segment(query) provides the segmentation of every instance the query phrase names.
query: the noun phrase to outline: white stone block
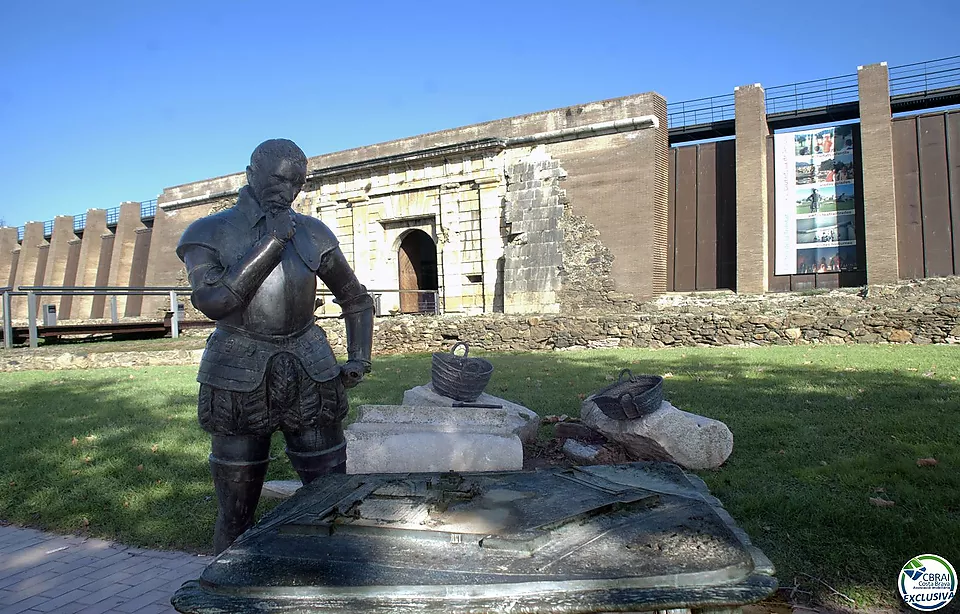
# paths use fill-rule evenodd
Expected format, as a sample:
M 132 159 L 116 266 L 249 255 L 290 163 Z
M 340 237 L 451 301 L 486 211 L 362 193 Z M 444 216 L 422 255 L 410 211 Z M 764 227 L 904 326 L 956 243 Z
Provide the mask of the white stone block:
M 664 400 L 658 410 L 643 417 L 631 420 L 615 420 L 606 416 L 589 397 L 581 405 L 581 418 L 584 424 L 602 433 L 611 440 L 620 444 L 637 458 L 648 460 L 659 460 L 673 462 L 687 469 L 712 469 L 721 466 L 733 451 L 733 435 L 727 426 L 720 421 L 681 410 Z
M 523 462 L 523 449 L 521 441 L 510 429 L 507 423 L 507 412 L 503 410 L 490 410 L 480 413 L 464 408 L 433 406 L 387 406 L 365 405 L 358 409 L 358 420 L 345 429 L 347 448 L 347 474 L 382 473 L 521 470 Z
M 523 443 L 531 443 L 536 440 L 540 424 L 539 416 L 529 408 L 486 393 L 482 393 L 473 403 L 488 405 L 501 405 L 503 409 L 471 408 L 455 408 L 475 416 L 481 416 L 486 413 L 504 411 L 504 424 L 509 431 L 518 436 Z M 457 401 L 451 398 L 441 395 L 434 390 L 431 382 L 405 391 L 403 398 L 403 406 L 425 406 L 452 407 Z

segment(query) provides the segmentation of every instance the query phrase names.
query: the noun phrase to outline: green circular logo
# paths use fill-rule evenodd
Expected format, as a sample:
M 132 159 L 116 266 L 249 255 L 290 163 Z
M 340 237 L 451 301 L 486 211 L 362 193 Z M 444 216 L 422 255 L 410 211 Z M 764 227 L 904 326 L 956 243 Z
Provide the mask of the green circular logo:
M 957 576 L 954 568 L 947 560 L 939 556 L 930 554 L 924 554 L 913 558 L 904 565 L 899 575 L 898 588 L 902 598 L 907 605 L 914 609 L 925 612 L 937 610 L 947 605 L 955 597 L 957 586 Z

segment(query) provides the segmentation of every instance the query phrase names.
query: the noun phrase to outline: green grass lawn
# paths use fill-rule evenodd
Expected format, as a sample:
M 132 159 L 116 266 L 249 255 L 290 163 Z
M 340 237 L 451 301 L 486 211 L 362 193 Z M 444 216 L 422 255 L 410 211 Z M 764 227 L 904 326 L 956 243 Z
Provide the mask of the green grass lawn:
M 668 374 L 664 393 L 677 407 L 727 422 L 735 436 L 734 454 L 720 470 L 699 473 L 740 524 L 776 564 L 781 585 L 823 591 L 823 582 L 862 603 L 894 602 L 895 580 L 902 565 L 913 555 L 935 552 L 960 565 L 960 348 L 945 346 L 809 346 L 736 349 L 619 350 L 487 355 L 497 368 L 487 392 L 524 404 L 540 414 L 578 415 L 581 397 L 606 384 L 624 366 L 636 373 Z M 206 461 L 208 439 L 195 423 L 196 366 L 114 370 L 0 373 L 0 520 L 64 532 L 84 532 L 142 546 L 208 551 L 216 508 Z M 399 403 L 404 389 L 429 381 L 430 355 L 377 357 L 370 379 L 350 393 L 353 406 L 365 403 Z M 282 438 L 276 437 L 269 479 L 292 479 L 295 475 L 282 452 Z M 921 458 L 936 458 L 935 466 L 917 466 Z

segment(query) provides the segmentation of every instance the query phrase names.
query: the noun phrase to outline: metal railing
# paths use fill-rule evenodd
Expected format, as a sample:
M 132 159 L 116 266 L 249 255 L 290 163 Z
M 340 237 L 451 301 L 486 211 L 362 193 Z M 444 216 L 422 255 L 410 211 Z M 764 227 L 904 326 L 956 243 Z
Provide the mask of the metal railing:
M 3 331 L 4 347 L 10 350 L 13 346 L 13 330 L 11 304 L 11 298 L 25 296 L 27 300 L 28 340 L 30 348 L 38 347 L 39 334 L 37 320 L 38 306 L 36 297 L 47 296 L 106 296 L 110 298 L 111 323 L 118 324 L 119 318 L 117 296 L 169 296 L 171 316 L 171 337 L 178 338 L 181 319 L 178 296 L 192 293 L 191 287 L 169 286 L 141 287 L 124 287 L 102 286 L 87 287 L 79 286 L 20 286 L 15 290 L 11 287 L 2 287 Z M 380 305 L 382 294 L 395 294 L 416 293 L 418 297 L 418 314 L 431 313 L 438 316 L 440 312 L 440 303 L 439 290 L 368 290 L 369 294 L 373 297 L 377 316 L 382 316 Z M 324 289 L 317 292 L 317 297 L 333 296 L 330 291 Z
M 796 83 L 768 88 L 765 92 L 766 104 L 766 110 L 768 115 L 793 112 L 859 101 L 859 89 L 857 73 L 840 76 Z
M 889 68 L 889 87 L 891 97 L 909 94 L 927 94 L 950 88 L 960 87 L 960 55 L 933 60 L 896 66 Z
M 675 128 L 714 123 L 722 121 L 734 120 L 734 112 L 735 106 L 733 94 L 728 94 L 668 104 L 668 128 Z
M 13 345 L 13 333 L 11 303 L 11 298 L 15 296 L 27 296 L 28 342 L 30 348 L 38 348 L 37 297 L 44 296 L 110 296 L 111 321 L 116 325 L 119 321 L 117 296 L 169 296 L 171 308 L 171 337 L 179 338 L 179 323 L 178 294 L 189 294 L 192 290 L 188 287 L 112 287 L 108 286 L 94 287 L 67 286 L 63 287 L 43 286 L 21 286 L 15 291 L 9 287 L 2 290 L 4 348 L 11 349 Z
M 156 215 L 157 203 L 157 198 L 145 201 L 141 201 L 140 206 L 140 214 L 141 220 L 153 219 Z
M 157 208 L 157 198 L 140 202 L 140 220 L 150 220 L 155 217 Z M 120 206 L 106 210 L 106 222 L 107 226 L 116 226 L 119 220 Z M 86 213 L 73 215 L 73 228 L 74 232 L 80 232 L 85 229 L 86 217 Z M 54 220 L 43 221 L 44 227 L 44 237 L 47 238 L 52 236 L 54 225 Z M 25 226 L 18 226 L 18 241 L 22 241 L 25 230 Z

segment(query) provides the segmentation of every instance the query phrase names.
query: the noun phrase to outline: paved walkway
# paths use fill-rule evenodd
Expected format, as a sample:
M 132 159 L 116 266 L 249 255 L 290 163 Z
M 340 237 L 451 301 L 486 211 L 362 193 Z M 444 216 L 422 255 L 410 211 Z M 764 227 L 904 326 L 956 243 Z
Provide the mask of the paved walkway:
M 0 526 L 0 614 L 42 613 L 59 614 L 166 614 L 175 612 L 168 600 L 186 580 L 196 579 L 213 557 L 139 549 L 96 539 L 56 535 L 9 526 Z

